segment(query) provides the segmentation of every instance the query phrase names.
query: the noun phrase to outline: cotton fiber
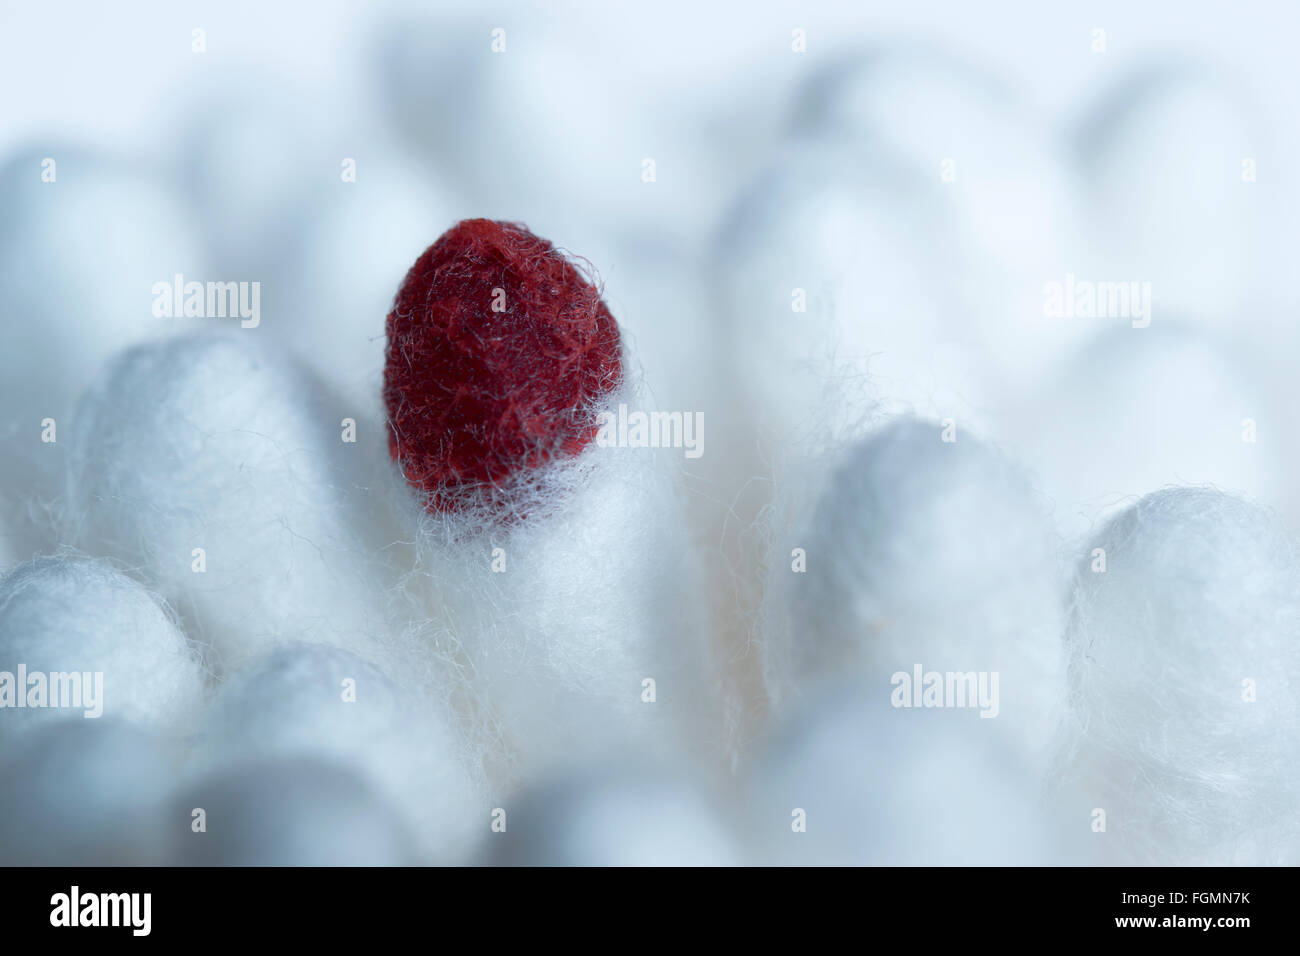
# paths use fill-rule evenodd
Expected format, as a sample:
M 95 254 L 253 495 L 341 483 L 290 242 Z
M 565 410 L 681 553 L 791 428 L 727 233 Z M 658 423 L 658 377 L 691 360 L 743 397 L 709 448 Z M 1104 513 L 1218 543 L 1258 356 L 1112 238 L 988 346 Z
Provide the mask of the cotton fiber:
M 874 416 L 893 410 L 973 421 L 985 389 L 979 343 L 950 318 L 960 312 L 958 278 L 949 267 L 936 271 L 926 267 L 932 261 L 961 262 L 948 211 L 917 170 L 884 156 L 869 160 L 841 145 L 814 140 L 785 151 L 734 200 L 715 239 L 712 273 L 717 303 L 715 353 L 718 380 L 713 453 L 700 464 L 710 483 L 705 494 L 725 504 L 714 513 L 724 523 L 706 540 L 723 542 L 714 592 L 729 597 L 719 602 L 719 616 L 728 629 L 727 654 L 736 663 L 740 714 L 753 711 L 762 695 L 755 678 L 745 632 L 762 589 L 761 549 L 748 541 L 773 497 L 805 460 L 860 433 Z
M 262 344 L 255 329 L 187 336 L 132 349 L 118 357 L 80 405 L 69 486 L 69 538 L 88 551 L 110 555 L 133 568 L 166 596 L 217 670 L 231 669 L 276 643 L 304 641 L 371 648 L 382 631 L 382 590 L 372 583 L 360 536 L 348 530 L 349 495 L 364 470 L 359 443 L 348 443 L 345 416 L 327 391 L 287 358 Z
M 1078 787 L 1075 810 L 1080 827 L 1092 825 L 1097 857 L 1110 862 L 1177 865 L 1293 864 L 1300 860 L 1297 816 L 1298 694 L 1300 690 L 1300 586 L 1294 546 L 1270 513 L 1235 496 L 1204 488 L 1170 488 L 1147 495 L 1090 536 L 1078 563 L 1067 636 L 1071 696 L 1078 737 L 1071 764 Z
M 206 256 L 195 217 L 167 181 L 145 165 L 99 155 L 60 142 L 27 148 L 10 157 L 0 170 L 0 285 L 6 291 L 0 310 L 0 353 L 7 361 L 0 379 L 0 442 L 6 451 L 0 466 L 0 533 L 9 537 L 18 560 L 49 552 L 56 545 L 54 512 L 73 424 L 69 417 L 79 393 L 109 357 L 126 346 L 170 332 L 169 320 L 155 317 L 153 289 L 158 282 L 172 283 L 175 273 L 203 276 Z
M 1055 541 L 1030 477 L 995 448 L 967 432 L 920 420 L 902 418 L 844 450 L 807 521 L 777 535 L 771 571 L 762 649 L 770 693 L 779 707 L 813 695 L 826 680 L 855 681 L 868 693 L 888 694 L 896 674 L 930 673 L 997 676 L 999 700 L 995 719 L 982 720 L 1031 753 L 1042 753 L 1054 733 L 1063 703 L 1062 600 Z
M 548 465 L 527 498 L 513 498 L 521 519 L 486 529 L 478 519 L 463 515 L 430 516 L 410 500 L 406 517 L 417 533 L 418 567 L 408 586 L 422 592 L 432 639 L 466 674 L 474 695 L 473 711 L 486 726 L 504 762 L 521 770 L 580 749 L 598 749 L 624 743 L 655 752 L 712 748 L 720 734 L 709 715 L 717 705 L 709 650 L 694 589 L 693 559 L 678 500 L 667 473 L 642 449 L 591 447 L 574 461 Z
M 18 707 L 12 698 L 0 712 L 0 738 L 9 738 L 35 721 L 111 717 L 170 733 L 180 733 L 203 703 L 206 691 L 204 670 L 167 609 L 140 584 L 116 571 L 106 561 L 71 558 L 43 558 L 18 566 L 0 579 L 0 670 L 15 676 L 22 665 L 28 676 L 28 686 L 12 686 L 13 694 L 26 697 L 29 706 Z M 42 705 L 32 707 L 32 681 L 38 677 L 47 686 Z
M 290 645 L 275 650 L 223 684 L 202 723 L 196 742 L 195 767 L 213 769 L 235 765 L 245 758 L 288 759 L 305 756 L 334 760 L 357 769 L 397 810 L 433 863 L 448 863 L 468 835 L 487 819 L 487 808 L 477 806 L 467 762 L 452 716 L 441 708 L 443 694 L 434 686 L 419 686 L 416 694 L 400 687 L 373 666 L 344 650 L 320 645 Z

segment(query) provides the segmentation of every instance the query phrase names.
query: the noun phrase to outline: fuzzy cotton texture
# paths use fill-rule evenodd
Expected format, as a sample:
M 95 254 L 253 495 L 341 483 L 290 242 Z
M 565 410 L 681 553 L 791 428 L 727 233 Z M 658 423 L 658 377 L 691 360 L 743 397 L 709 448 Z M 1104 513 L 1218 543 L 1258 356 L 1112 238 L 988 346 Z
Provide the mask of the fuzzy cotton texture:
M 459 222 L 421 255 L 406 276 L 387 321 L 388 348 L 384 392 L 390 423 L 390 450 L 411 483 L 428 495 L 431 510 L 455 509 L 466 493 L 480 493 L 509 482 L 521 472 L 581 451 L 597 433 L 594 407 L 621 381 L 621 346 L 617 325 L 593 283 L 558 250 L 520 225 L 477 219 Z
M 648 753 L 705 752 L 717 743 L 715 674 L 703 621 L 696 560 L 673 477 L 676 464 L 650 450 L 590 445 L 584 453 L 535 470 L 511 495 L 465 512 L 429 515 L 418 496 L 399 488 L 395 498 L 415 536 L 413 573 L 405 585 L 424 639 L 463 681 L 461 707 L 471 726 L 479 728 L 498 782 L 511 787 L 519 775 L 575 753 L 638 747 Z
M 196 735 L 193 772 L 210 771 L 248 759 L 311 756 L 346 764 L 357 769 L 399 812 L 430 862 L 454 863 L 477 819 L 480 823 L 487 810 L 475 805 L 475 789 L 462 752 L 457 727 L 434 693 L 424 700 L 401 689 L 374 666 L 341 649 L 317 645 L 292 645 L 278 648 L 221 685 Z
M 107 561 L 72 558 L 41 558 L 15 568 L 0 579 L 0 671 L 14 672 L 21 663 L 29 673 L 59 673 L 102 674 L 102 699 L 96 703 L 103 715 L 170 731 L 185 727 L 201 707 L 207 692 L 205 671 L 166 607 L 137 582 L 116 571 Z M 19 709 L 10 706 L 0 711 L 0 738 L 5 738 L 34 721 L 83 718 L 84 707 L 53 706 Z
M 85 385 L 117 351 L 133 343 L 154 339 L 171 330 L 170 321 L 152 315 L 151 288 L 177 272 L 203 277 L 207 267 L 206 252 L 193 210 L 147 164 L 116 160 L 56 141 L 21 150 L 0 167 L 0 288 L 6 291 L 0 303 L 0 448 L 0 537 L 9 539 L 16 560 L 25 560 L 57 548 L 56 520 L 75 403 Z
M 989 721 L 1032 752 L 1044 755 L 1061 715 L 1064 694 L 1063 605 L 1054 538 L 1028 475 L 995 448 L 960 430 L 946 443 L 941 424 L 905 418 L 888 425 L 844 450 L 809 520 L 777 535 L 762 646 L 769 689 L 778 708 L 828 682 L 858 680 L 879 693 L 889 693 L 892 675 L 921 665 L 925 671 L 998 673 L 1000 704 L 997 718 Z M 803 550 L 807 570 L 795 571 L 795 548 Z
M 1068 632 L 1070 689 L 1077 734 L 1070 757 L 1082 800 L 1078 811 L 1107 810 L 1103 856 L 1112 862 L 1184 865 L 1295 864 L 1300 861 L 1300 832 L 1295 813 L 1300 787 L 1296 769 L 1300 751 L 1300 576 L 1295 547 L 1273 515 L 1241 499 L 1207 488 L 1176 488 L 1148 494 L 1091 537 L 1078 565 Z
M 382 624 L 382 610 L 357 533 L 349 520 L 351 494 L 364 470 L 362 445 L 342 441 L 344 413 L 327 390 L 287 358 L 244 332 L 180 337 L 125 351 L 82 400 L 73 437 L 68 538 L 87 551 L 113 556 L 161 591 L 181 615 L 189 634 L 218 672 L 235 668 L 277 642 L 308 641 L 373 650 Z

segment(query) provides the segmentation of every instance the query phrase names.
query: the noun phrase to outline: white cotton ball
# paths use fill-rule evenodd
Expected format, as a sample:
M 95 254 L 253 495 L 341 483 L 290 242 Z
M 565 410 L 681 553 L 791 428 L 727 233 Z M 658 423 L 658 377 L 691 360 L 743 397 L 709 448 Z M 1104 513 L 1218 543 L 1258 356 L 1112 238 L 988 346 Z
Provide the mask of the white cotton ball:
M 99 156 L 79 149 L 50 145 L 16 153 L 0 171 L 0 287 L 6 291 L 0 310 L 0 354 L 7 362 L 0 384 L 0 441 L 7 451 L 0 465 L 0 506 L 17 558 L 25 559 L 54 546 L 50 498 L 65 464 L 64 449 L 72 431 L 70 416 L 78 394 L 110 356 L 126 346 L 167 332 L 169 320 L 153 317 L 153 285 L 172 281 L 173 274 L 202 270 L 205 256 L 196 218 L 163 178 L 143 164 Z
M 367 135 L 348 154 L 354 164 L 346 181 L 342 173 L 315 194 L 309 224 L 305 227 L 301 250 L 269 297 L 269 305 L 284 314 L 268 327 L 272 336 L 305 358 L 352 399 L 374 402 L 384 358 L 383 320 L 393 305 L 394 295 L 411 264 L 435 236 L 467 213 L 433 176 L 405 157 L 396 144 Z
M 848 694 L 834 692 L 781 728 L 745 780 L 751 850 L 757 863 L 791 865 L 876 865 L 951 866 L 1042 865 L 1057 862 L 1064 846 L 1038 798 L 1039 785 L 1035 775 L 992 729 L 992 723 L 961 712 L 890 708 L 887 689 L 866 685 Z
M 278 759 L 251 762 L 208 776 L 186 788 L 169 806 L 169 864 L 174 865 L 219 866 L 393 866 L 413 864 L 410 840 L 396 812 L 357 774 L 346 766 L 311 758 Z M 203 819 L 204 829 L 196 830 L 198 819 Z
M 755 524 L 770 501 L 768 478 L 778 492 L 801 466 L 800 460 L 852 439 L 876 416 L 921 415 L 992 432 L 1001 396 L 1037 379 L 1044 361 L 1069 349 L 1082 333 L 1077 324 L 1045 320 L 1043 285 L 1076 260 L 1072 174 L 1037 118 L 993 77 L 929 47 L 895 44 L 832 61 L 808 78 L 792 110 L 789 145 L 734 202 L 716 240 L 714 260 L 722 376 L 736 397 L 722 434 L 734 437 L 726 458 L 705 463 L 729 512 L 716 538 L 727 544 L 742 529 Z M 752 547 L 727 545 L 742 606 L 762 587 Z
M 374 644 L 379 612 L 361 541 L 349 528 L 350 496 L 363 445 L 344 441 L 343 415 L 323 387 L 277 351 L 264 347 L 254 330 L 183 337 L 130 350 L 119 357 L 80 405 L 68 493 L 73 524 L 68 537 L 86 550 L 115 556 L 161 590 L 185 621 L 192 640 L 211 648 L 214 667 L 229 669 L 274 644 L 298 640 L 370 648 Z
M 708 638 L 716 661 L 726 661 L 723 680 L 756 686 L 755 656 L 748 652 L 743 609 L 750 606 L 736 596 L 739 562 L 749 556 L 737 534 L 749 525 L 750 504 L 764 489 L 753 461 L 757 448 L 749 428 L 753 404 L 733 386 L 734 376 L 723 371 L 725 357 L 709 291 L 708 261 L 679 245 L 672 247 L 613 245 L 606 255 L 597 256 L 605 284 L 604 298 L 619 322 L 622 337 L 652 383 L 655 407 L 698 417 L 703 429 L 702 455 L 685 460 L 675 478 L 682 486 L 684 515 L 691 547 L 697 555 L 699 603 L 708 605 Z M 728 747 L 736 746 L 742 733 L 738 726 L 730 726 Z M 746 691 L 727 691 L 726 698 L 745 698 Z
M 49 723 L 0 749 L 0 859 L 11 865 L 71 866 L 156 865 L 162 861 L 166 820 L 163 808 L 173 773 L 168 752 L 144 730 L 111 718 L 96 720 L 69 720 Z
M 30 685 L 11 689 L 30 700 L 31 677 L 44 674 L 48 694 L 49 675 L 79 675 L 75 686 L 60 682 L 58 708 L 52 695 L 41 709 L 0 710 L 0 739 L 31 721 L 82 717 L 86 713 L 97 713 L 173 733 L 186 726 L 202 704 L 206 691 L 204 670 L 170 615 L 147 590 L 103 561 L 43 557 L 16 568 L 0 579 L 0 670 L 15 675 L 20 664 L 25 667 Z
M 286 758 L 303 755 L 345 763 L 359 770 L 400 813 L 435 863 L 453 862 L 447 857 L 458 852 L 471 828 L 486 811 L 476 806 L 470 774 L 450 715 L 440 710 L 441 688 L 422 686 L 410 691 L 398 687 L 376 668 L 346 651 L 325 646 L 298 645 L 279 648 L 222 684 L 195 740 L 197 766 L 214 768 L 238 763 L 241 758 Z
M 418 510 L 414 495 L 405 494 L 408 527 L 417 528 L 418 568 L 409 585 L 422 595 L 429 623 L 426 636 L 468 674 L 473 717 L 487 728 L 506 780 L 574 750 L 635 746 L 649 753 L 709 752 L 721 736 L 714 717 L 718 704 L 692 546 L 667 457 L 683 451 L 593 445 L 575 459 L 552 463 L 538 477 L 538 484 L 509 506 L 510 513 L 429 516 Z
M 913 412 L 975 424 L 981 420 L 989 389 L 984 370 L 992 365 L 962 311 L 960 264 L 965 254 L 949 207 L 930 173 L 886 155 L 871 155 L 815 139 L 781 155 L 769 170 L 741 193 L 725 220 L 715 245 L 719 379 L 730 384 L 729 400 L 716 403 L 714 454 L 700 463 L 711 482 L 707 495 L 724 503 L 710 539 L 722 543 L 719 613 L 738 681 L 736 706 L 742 715 L 760 709 L 761 681 L 746 646 L 752 624 L 733 608 L 753 608 L 763 592 L 762 547 L 753 547 L 746 529 L 757 527 L 805 453 L 835 446 L 859 432 L 877 414 Z
M 1102 275 L 1086 278 L 1151 282 L 1153 299 L 1163 312 L 1238 330 L 1240 313 L 1264 277 L 1259 264 L 1264 255 L 1263 216 L 1268 199 L 1261 186 L 1243 180 L 1247 161 L 1259 165 L 1258 176 L 1270 176 L 1260 124 L 1250 97 L 1230 77 L 1205 64 L 1174 61 L 1129 77 L 1103 98 L 1075 133 L 1079 161 L 1087 182 L 1093 241 L 1103 252 Z
M 1295 813 L 1300 787 L 1295 768 L 1300 757 L 1300 571 L 1294 546 L 1271 514 L 1243 500 L 1210 489 L 1176 488 L 1149 494 L 1089 538 L 1078 567 L 1067 637 L 1071 694 L 1080 736 L 1073 757 L 1080 825 L 1098 808 L 1105 811 L 1106 832 L 1097 834 L 1103 858 L 1121 862 L 1209 865 L 1288 863 L 1300 862 L 1300 828 Z
M 1064 698 L 1063 611 L 1055 541 L 1029 478 L 997 449 L 957 428 L 950 443 L 941 424 L 904 418 L 883 428 L 845 450 L 807 521 L 795 517 L 776 535 L 762 647 L 770 694 L 779 705 L 794 697 L 811 697 L 827 680 L 848 681 L 887 694 L 897 673 L 923 672 L 997 674 L 999 705 L 991 725 L 1031 753 L 1042 753 L 1056 728 Z
M 1100 516 L 1150 490 L 1173 484 L 1210 484 L 1251 495 L 1269 503 L 1280 503 L 1285 492 L 1279 435 L 1287 426 L 1272 414 L 1272 405 L 1261 393 L 1238 344 L 1209 332 L 1158 318 L 1147 328 L 1118 327 L 1097 331 L 1092 342 L 1053 374 L 1039 401 L 1022 404 L 1017 412 L 1026 431 L 1020 451 L 1040 466 L 1046 492 L 1056 501 L 1063 528 L 1073 534 L 1083 532 Z
M 726 866 L 739 864 L 740 854 L 716 807 L 704 796 L 672 776 L 653 775 L 644 770 L 633 772 L 589 772 L 560 777 L 530 789 L 504 804 L 504 831 L 494 832 L 484 840 L 485 862 L 497 865 L 524 866 Z

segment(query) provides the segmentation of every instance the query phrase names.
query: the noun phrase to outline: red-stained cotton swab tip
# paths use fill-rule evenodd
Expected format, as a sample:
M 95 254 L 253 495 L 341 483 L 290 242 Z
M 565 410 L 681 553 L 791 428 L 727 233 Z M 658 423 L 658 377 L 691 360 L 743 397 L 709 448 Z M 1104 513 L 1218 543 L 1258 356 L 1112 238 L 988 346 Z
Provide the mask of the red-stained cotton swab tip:
M 477 489 L 497 488 L 556 457 L 577 454 L 597 435 L 597 410 L 623 377 L 619 328 L 593 283 L 549 242 L 532 234 L 522 225 L 473 218 L 456 224 L 419 257 L 404 279 L 388 319 L 384 396 L 390 424 L 389 447 L 410 483 L 427 494 L 427 509 L 437 513 L 461 508 Z

